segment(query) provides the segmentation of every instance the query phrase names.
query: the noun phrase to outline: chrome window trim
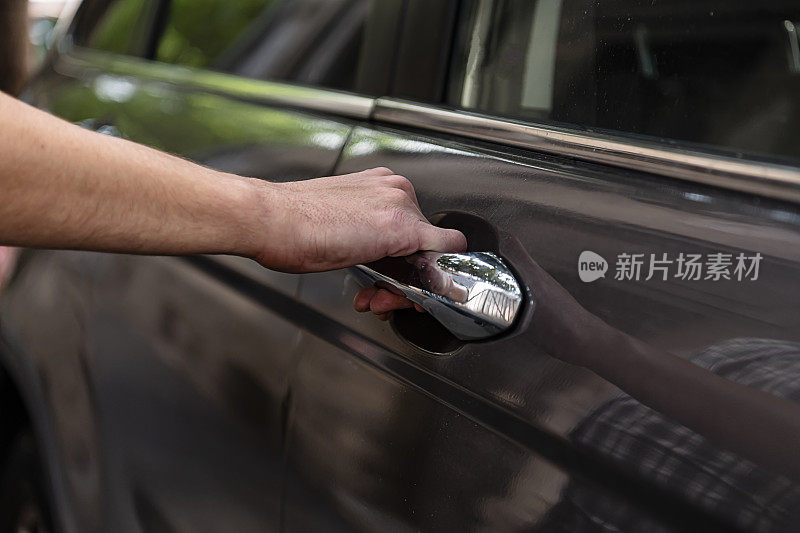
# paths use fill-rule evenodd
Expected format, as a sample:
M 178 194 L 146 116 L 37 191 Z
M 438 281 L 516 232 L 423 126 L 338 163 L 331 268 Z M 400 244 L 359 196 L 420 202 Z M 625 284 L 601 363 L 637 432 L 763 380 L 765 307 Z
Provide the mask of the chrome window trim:
M 582 159 L 684 180 L 800 203 L 800 169 L 791 166 L 750 161 L 675 147 L 668 147 L 652 142 L 632 140 L 621 137 L 573 131 L 563 128 L 531 124 L 473 113 L 448 109 L 390 98 L 378 98 L 375 104 L 372 118 L 381 122 L 430 130 Z
M 367 120 L 371 117 L 376 100 L 370 97 L 332 90 L 241 77 L 235 75 L 164 63 L 85 48 L 72 45 L 58 57 L 54 64 L 55 70 L 69 76 L 82 76 L 85 71 L 94 70 L 107 74 L 126 76 L 178 85 L 239 98 L 252 102 L 291 107 L 356 119 Z
M 71 45 L 58 56 L 54 65 L 55 70 L 71 76 L 81 76 L 87 70 L 164 82 L 239 98 L 252 102 L 292 107 L 358 120 L 374 120 L 392 125 L 407 126 L 577 158 L 723 188 L 800 203 L 800 168 L 779 164 L 763 163 L 616 136 L 582 132 L 551 126 L 537 125 L 463 111 L 405 101 L 389 97 L 375 98 L 332 90 L 245 78 L 234 75 L 162 63 L 89 49 Z

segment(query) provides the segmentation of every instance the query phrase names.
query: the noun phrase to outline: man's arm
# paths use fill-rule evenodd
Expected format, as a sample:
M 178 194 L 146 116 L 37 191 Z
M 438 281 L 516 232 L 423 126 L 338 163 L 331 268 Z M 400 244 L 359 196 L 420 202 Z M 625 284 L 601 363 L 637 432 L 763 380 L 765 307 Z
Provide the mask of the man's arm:
M 467 241 L 460 232 L 432 227 L 421 213 L 410 181 L 383 168 L 347 175 L 281 184 L 218 172 L 137 144 L 84 130 L 0 93 L 0 244 L 23 246 L 156 254 L 226 253 L 250 257 L 273 269 L 296 272 L 327 270 L 370 261 L 389 255 L 407 255 L 420 249 L 444 251 L 465 249 Z

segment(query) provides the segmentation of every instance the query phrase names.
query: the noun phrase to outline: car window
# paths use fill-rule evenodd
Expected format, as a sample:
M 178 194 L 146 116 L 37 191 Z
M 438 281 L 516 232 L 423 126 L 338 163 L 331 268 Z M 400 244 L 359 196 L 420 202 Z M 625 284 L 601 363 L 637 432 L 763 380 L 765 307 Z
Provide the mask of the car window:
M 73 38 L 77 45 L 120 54 L 139 56 L 146 55 L 150 37 L 150 29 L 159 4 L 158 0 L 101 0 L 84 2 L 76 16 Z
M 343 89 L 353 89 L 364 25 L 371 0 L 172 0 L 165 28 L 155 56 L 160 61 L 229 72 L 257 79 L 290 81 Z
M 207 67 L 215 60 L 250 26 L 273 0 L 171 0 L 165 26 L 157 49 L 156 60 L 195 67 Z
M 800 23 L 800 3 L 784 0 L 741 1 L 651 0 L 468 0 L 463 4 L 448 86 L 447 102 L 454 106 L 536 122 L 556 123 L 699 143 L 733 151 L 800 158 L 800 144 L 795 140 L 800 130 L 800 62 L 797 28 Z

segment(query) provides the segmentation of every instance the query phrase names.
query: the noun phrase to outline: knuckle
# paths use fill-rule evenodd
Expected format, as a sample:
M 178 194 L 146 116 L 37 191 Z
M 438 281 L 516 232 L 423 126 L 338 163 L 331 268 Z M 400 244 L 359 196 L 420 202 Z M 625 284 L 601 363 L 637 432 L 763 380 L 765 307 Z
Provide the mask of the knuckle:
M 415 194 L 415 191 L 413 185 L 410 180 L 402 176 L 397 176 L 397 187 L 402 189 L 408 194 Z
M 391 188 L 398 189 L 405 189 L 411 184 L 404 177 L 392 174 L 381 177 L 381 185 Z
M 405 177 L 401 175 L 394 174 L 389 177 L 392 183 L 397 186 L 406 187 L 411 187 L 412 185 L 410 181 Z
M 389 188 L 386 192 L 387 199 L 393 204 L 405 204 L 409 199 L 407 193 L 401 189 L 397 188 Z
M 369 172 L 382 175 L 389 175 L 394 173 L 391 170 L 386 167 L 378 167 L 371 169 Z

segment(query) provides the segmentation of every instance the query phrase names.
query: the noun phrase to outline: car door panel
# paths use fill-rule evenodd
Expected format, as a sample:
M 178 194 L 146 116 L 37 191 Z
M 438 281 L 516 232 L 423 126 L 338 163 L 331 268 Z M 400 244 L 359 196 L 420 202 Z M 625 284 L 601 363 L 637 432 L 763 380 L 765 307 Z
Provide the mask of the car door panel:
M 302 355 L 293 378 L 291 422 L 292 432 L 288 445 L 286 531 L 327 531 L 332 523 L 345 531 L 511 530 L 525 527 L 531 515 L 539 515 L 554 501 L 566 478 L 563 471 L 431 397 L 410 383 L 374 366 L 374 359 L 393 357 L 382 348 L 359 339 L 344 342 L 347 349 L 331 347 L 325 338 L 305 334 L 300 348 Z M 527 477 L 539 478 L 540 493 L 528 491 Z M 361 359 L 359 350 L 370 351 L 371 359 Z M 508 491 L 515 493 L 513 498 L 500 497 Z
M 100 531 L 102 514 L 106 500 L 101 489 L 103 472 L 100 452 L 99 421 L 94 407 L 89 376 L 86 371 L 85 360 L 88 345 L 87 324 L 92 305 L 93 279 L 99 266 L 95 254 L 71 252 L 39 251 L 26 250 L 22 253 L 16 270 L 8 285 L 4 286 L 0 317 L 2 340 L 3 363 L 23 390 L 45 463 L 48 469 L 54 504 L 53 517 L 59 521 L 64 531 Z
M 526 341 L 527 328 L 535 317 L 536 287 L 526 283 L 525 258 L 530 255 L 587 309 L 617 329 L 711 369 L 734 365 L 736 380 L 778 395 L 796 395 L 789 385 L 800 371 L 790 364 L 776 370 L 740 346 L 757 344 L 774 353 L 800 340 L 798 291 L 800 209 L 792 204 L 573 159 L 457 137 L 366 123 L 373 101 L 363 98 L 355 115 L 349 108 L 327 110 L 350 118 L 324 117 L 311 99 L 305 111 L 291 95 L 296 88 L 81 50 L 61 56 L 28 93 L 32 102 L 76 123 L 166 150 L 225 171 L 279 181 L 386 166 L 412 179 L 425 215 L 465 230 L 472 250 L 488 248 L 503 254 L 527 290 L 525 314 L 509 334 L 480 343 L 456 342 L 427 318 L 401 311 L 390 324 L 352 311 L 357 279 L 347 270 L 299 276 L 268 271 L 249 260 L 231 257 L 164 258 L 37 251 L 10 289 L 13 308 L 3 309 L 4 336 L 35 361 L 53 416 L 69 492 L 83 531 L 488 530 L 590 531 L 603 527 L 628 531 L 737 530 L 774 531 L 792 527 L 791 511 L 800 505 L 800 488 L 780 472 L 772 472 L 637 402 L 591 371 L 556 360 Z M 762 253 L 761 274 L 756 281 L 616 280 L 615 261 L 621 253 L 662 254 Z M 437 39 L 437 67 L 419 78 L 394 79 L 406 96 L 441 97 L 450 26 Z M 409 39 L 428 47 L 413 21 L 435 11 L 415 2 L 403 31 L 405 70 L 417 63 Z M 589 249 L 610 263 L 605 278 L 586 284 L 578 277 L 578 257 Z M 453 17 L 456 3 L 438 5 L 428 27 Z M 30 326 L 39 312 L 50 333 L 42 339 Z M 43 355 L 62 349 L 67 356 L 56 361 Z M 47 284 L 33 284 L 36 273 L 50 278 Z
M 283 401 L 298 334 L 297 328 L 273 311 L 184 260 L 165 258 L 106 257 L 107 265 L 100 279 L 92 327 L 91 359 L 92 381 L 102 420 L 108 493 L 115 506 L 110 515 L 120 522 L 108 525 L 119 532 L 133 522 L 148 532 L 165 523 L 178 530 L 217 531 L 230 527 L 243 531 L 274 529 L 280 512 Z
M 795 207 L 751 198 L 746 206 L 747 196 L 657 178 L 611 173 L 590 165 L 582 169 L 562 160 L 534 160 L 528 155 L 514 159 L 453 142 L 446 142 L 390 131 L 372 131 L 362 128 L 355 132 L 337 170 L 341 172 L 382 161 L 413 181 L 426 215 L 455 210 L 469 211 L 519 239 L 532 256 L 588 309 L 619 329 L 648 342 L 683 355 L 717 341 L 737 336 L 778 336 L 796 340 L 799 316 L 793 292 L 785 290 L 796 280 L 798 255 L 794 247 L 786 245 L 800 239 L 792 223 L 783 223 L 781 213 L 794 213 Z M 728 250 L 733 249 L 759 251 L 769 255 L 762 264 L 763 277 L 752 283 L 681 283 L 675 280 L 632 283 L 609 281 L 604 285 L 582 283 L 577 276 L 577 257 L 584 248 L 612 258 L 620 251 L 667 252 Z M 467 354 L 483 350 L 507 354 L 503 359 L 483 360 L 481 376 L 494 376 L 505 367 L 515 374 L 526 365 L 507 360 L 518 355 L 501 347 L 503 338 L 483 344 L 466 345 L 455 358 L 419 358 L 421 363 L 437 370 L 464 368 Z M 309 275 L 300 297 L 322 310 L 336 303 L 343 309 L 351 304 L 332 291 L 352 292 L 357 284 L 346 272 Z M 347 326 L 375 337 L 403 354 L 414 352 L 391 332 L 391 325 L 374 323 L 362 315 L 341 313 L 336 317 Z M 683 192 L 674 192 L 675 205 L 665 205 L 662 188 L 652 187 L 652 182 L 667 181 Z M 363 155 L 366 144 L 376 147 L 388 146 Z M 701 189 L 707 201 L 692 201 Z M 423 150 L 424 156 L 405 147 Z M 517 378 L 526 382 L 536 375 Z
M 232 257 L 167 258 L 98 254 L 92 279 L 96 286 L 84 328 L 91 348 L 84 355 L 98 416 L 104 453 L 98 466 L 105 494 L 104 527 L 117 531 L 151 530 L 166 526 L 175 530 L 212 531 L 234 527 L 240 531 L 273 530 L 279 528 L 283 431 L 286 403 L 286 380 L 292 369 L 301 320 L 287 321 L 279 303 L 296 295 L 301 277 L 270 271 L 248 259 Z M 299 111 L 250 102 L 211 91 L 196 89 L 190 80 L 172 81 L 172 71 L 151 63 L 86 52 L 79 60 L 67 56 L 31 90 L 31 101 L 69 120 L 90 127 L 113 126 L 113 133 L 226 171 L 278 181 L 329 174 L 352 126 L 346 119 L 334 120 Z M 227 81 L 234 86 L 239 80 L 228 75 Z
M 796 206 L 717 189 L 512 149 L 376 127 L 356 129 L 336 170 L 342 172 L 379 163 L 411 179 L 427 216 L 450 211 L 465 212 L 518 239 L 526 251 L 586 308 L 613 326 L 650 344 L 702 363 L 708 352 L 735 355 L 736 338 L 798 341 L 796 286 L 799 265 Z M 349 273 L 341 271 L 311 275 L 299 293 L 302 301 L 334 320 L 350 335 L 368 340 L 353 344 L 351 356 L 318 341 L 309 360 L 329 351 L 344 365 L 366 353 L 371 342 L 444 381 L 473 393 L 492 410 L 509 411 L 531 426 L 563 440 L 564 449 L 583 451 L 627 478 L 661 491 L 656 499 L 674 499 L 682 504 L 671 518 L 648 506 L 649 519 L 663 522 L 696 511 L 726 527 L 749 529 L 752 524 L 738 510 L 746 508 L 772 528 L 784 526 L 798 495 L 796 485 L 777 473 L 752 465 L 752 474 L 786 486 L 781 503 L 766 504 L 751 478 L 729 480 L 741 497 L 728 494 L 705 499 L 685 490 L 661 470 L 642 467 L 643 461 L 692 463 L 698 456 L 710 461 L 730 456 L 724 443 L 713 443 L 640 405 L 588 370 L 560 362 L 526 344 L 524 328 L 511 335 L 480 343 L 468 343 L 448 356 L 436 356 L 407 344 L 395 326 L 349 312 L 357 286 Z M 621 253 L 735 253 L 739 251 L 764 255 L 757 281 L 661 280 L 614 280 L 615 257 Z M 571 471 L 559 505 L 529 516 L 525 526 L 543 526 L 580 497 L 599 502 L 607 492 L 573 488 L 584 475 L 603 483 L 580 466 L 555 462 Z M 584 284 L 578 277 L 578 257 L 583 250 L 592 250 L 610 261 L 606 279 Z M 652 415 L 666 435 L 662 441 L 645 431 L 649 426 L 612 429 L 615 417 L 626 420 L 614 405 L 622 402 L 645 420 Z M 600 431 L 607 439 L 638 438 L 646 442 L 639 456 L 625 456 L 586 435 Z M 551 503 L 556 499 L 544 479 L 530 477 L 525 489 Z M 694 443 L 673 458 L 669 442 L 680 437 Z M 758 363 L 737 379 L 758 388 Z M 729 473 L 718 464 L 702 474 L 723 483 Z M 348 400 L 325 395 L 347 412 Z M 622 500 L 646 500 L 643 490 L 639 497 L 630 490 Z M 480 529 L 466 518 L 460 527 Z M 324 447 L 332 442 L 305 436 Z M 791 367 L 785 369 L 783 379 L 793 379 Z M 439 392 L 422 387 L 430 396 L 439 397 Z M 542 452 L 534 441 L 529 453 Z M 317 486 L 328 487 L 326 480 L 316 480 Z M 436 498 L 425 492 L 419 499 Z M 294 402 L 308 401 L 294 394 Z

